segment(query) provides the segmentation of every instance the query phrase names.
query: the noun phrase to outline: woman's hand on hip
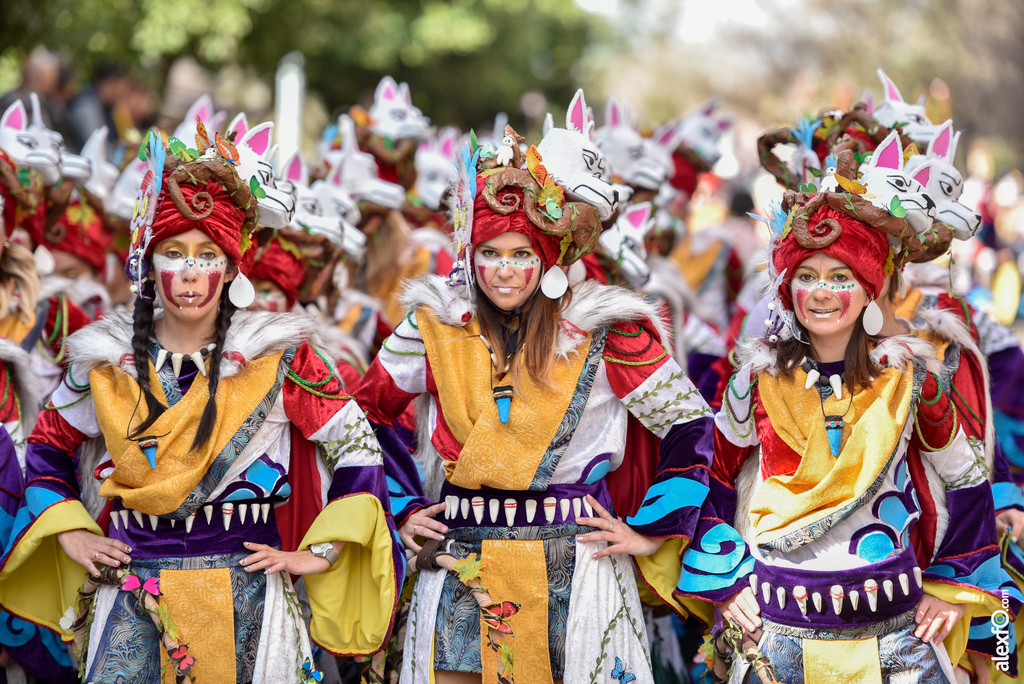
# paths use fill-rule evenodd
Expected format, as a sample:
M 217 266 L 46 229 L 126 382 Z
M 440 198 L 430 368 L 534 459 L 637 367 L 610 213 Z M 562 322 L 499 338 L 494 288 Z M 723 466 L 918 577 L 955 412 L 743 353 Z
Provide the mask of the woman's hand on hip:
M 648 556 L 654 554 L 665 540 L 646 537 L 633 530 L 620 518 L 614 517 L 589 494 L 587 498 L 598 517 L 581 517 L 576 519 L 577 524 L 596 527 L 598 531 L 576 536 L 577 540 L 585 543 L 605 541 L 610 545 L 592 555 L 596 559 L 616 554 L 627 554 L 635 556 Z
M 100 577 L 98 566 L 120 567 L 131 562 L 130 556 L 131 548 L 123 542 L 95 534 L 85 529 L 76 529 L 63 532 L 57 534 L 57 539 L 65 553 L 73 560 L 82 566 L 94 577 Z

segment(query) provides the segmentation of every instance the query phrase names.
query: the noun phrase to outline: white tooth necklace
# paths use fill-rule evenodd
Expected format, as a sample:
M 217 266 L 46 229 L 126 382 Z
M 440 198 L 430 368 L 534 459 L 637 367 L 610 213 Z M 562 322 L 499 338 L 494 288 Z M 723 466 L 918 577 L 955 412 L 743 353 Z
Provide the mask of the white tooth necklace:
M 172 353 L 161 347 L 158 352 L 155 364 L 155 369 L 158 373 L 170 357 L 172 366 L 176 378 L 180 376 L 181 367 L 183 360 L 186 356 L 190 358 L 196 366 L 198 370 L 203 376 L 207 375 L 205 362 L 205 358 L 211 354 L 216 347 L 216 343 L 212 343 L 193 353 L 189 354 L 180 353 L 176 352 Z

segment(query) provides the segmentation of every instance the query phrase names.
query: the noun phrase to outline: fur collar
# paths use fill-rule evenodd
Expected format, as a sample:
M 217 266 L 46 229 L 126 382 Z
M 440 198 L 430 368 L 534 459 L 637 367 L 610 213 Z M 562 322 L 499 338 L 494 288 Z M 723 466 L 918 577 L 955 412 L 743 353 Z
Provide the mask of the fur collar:
M 934 345 L 912 334 L 903 334 L 882 339 L 871 352 L 871 359 L 882 368 L 905 368 L 916 358 L 925 362 L 927 369 L 938 374 L 941 370 L 941 365 L 937 357 Z M 736 349 L 736 357 L 740 366 L 749 367 L 754 374 L 765 370 L 772 375 L 777 375 L 779 370 L 776 366 L 777 352 L 759 338 L 741 340 Z
M 38 375 L 31 367 L 30 354 L 19 345 L 11 340 L 4 338 L 0 338 L 0 360 L 12 365 L 14 390 L 21 405 L 24 436 L 30 434 L 38 418 L 39 413 L 42 409 L 42 381 L 39 380 Z
M 671 338 L 665 327 L 657 306 L 640 295 L 618 286 L 607 286 L 589 279 L 572 285 L 573 296 L 569 305 L 563 312 L 562 319 L 565 324 L 559 328 L 556 344 L 556 355 L 565 357 L 578 348 L 583 338 L 580 334 L 570 334 L 567 330 L 582 330 L 586 335 L 601 327 L 624 321 L 648 320 L 666 346 L 670 346 Z M 447 285 L 447 280 L 439 276 L 429 275 L 407 282 L 400 301 L 405 310 L 414 311 L 423 306 L 430 308 L 445 325 L 463 327 L 475 316 L 475 305 L 460 294 L 465 288 L 452 288 Z
M 244 311 L 237 311 L 233 316 L 222 352 L 220 372 L 222 378 L 235 375 L 245 362 L 299 345 L 305 341 L 322 351 L 334 362 L 332 350 L 325 343 L 318 324 L 313 318 L 304 314 Z M 130 313 L 116 311 L 70 335 L 67 341 L 68 356 L 75 369 L 76 376 L 81 376 L 96 368 L 109 365 L 117 366 L 135 378 L 135 365 L 124 356 L 132 354 L 133 319 Z

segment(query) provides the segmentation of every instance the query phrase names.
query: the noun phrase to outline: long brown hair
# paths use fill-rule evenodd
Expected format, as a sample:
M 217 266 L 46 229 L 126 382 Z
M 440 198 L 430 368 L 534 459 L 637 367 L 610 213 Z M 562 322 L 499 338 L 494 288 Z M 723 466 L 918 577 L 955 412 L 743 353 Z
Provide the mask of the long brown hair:
M 0 259 L 0 312 L 18 315 L 25 324 L 30 325 L 39 295 L 40 281 L 37 271 L 34 254 L 25 247 L 16 243 L 10 243 L 3 248 L 3 253 Z M 20 295 L 17 311 L 8 311 L 16 288 Z
M 551 386 L 551 369 L 554 363 L 556 342 L 561 320 L 561 312 L 571 303 L 572 293 L 571 288 L 558 300 L 549 299 L 538 290 L 533 297 L 523 308 L 523 321 L 519 336 L 520 343 L 513 358 L 509 358 L 510 353 L 506 344 L 504 323 L 508 314 L 498 309 L 476 284 L 477 316 L 481 325 L 481 331 L 491 347 L 495 375 L 502 378 L 511 368 L 513 385 L 517 383 L 517 374 L 523 370 L 535 381 L 544 386 Z
M 869 387 L 873 378 L 880 371 L 879 367 L 870 357 L 876 340 L 866 333 L 862 325 L 863 309 L 853 327 L 852 333 L 847 345 L 844 358 L 844 378 L 849 389 L 853 392 Z M 802 342 L 801 339 L 810 339 L 809 333 L 794 315 L 793 323 L 797 328 L 799 334 L 784 340 L 780 339 L 774 346 L 777 351 L 776 367 L 780 375 L 791 380 L 796 369 L 806 356 L 815 357 L 814 351 L 809 343 Z

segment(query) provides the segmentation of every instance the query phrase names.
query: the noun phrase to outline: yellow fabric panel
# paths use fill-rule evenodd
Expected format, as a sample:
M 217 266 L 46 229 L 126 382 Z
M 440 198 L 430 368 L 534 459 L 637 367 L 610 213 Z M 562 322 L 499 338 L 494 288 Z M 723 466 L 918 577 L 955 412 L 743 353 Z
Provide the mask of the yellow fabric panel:
M 179 632 L 179 644 L 188 644 L 188 653 L 196 659 L 191 674 L 199 682 L 233 682 L 236 678 L 236 667 L 234 627 L 234 604 L 230 568 L 189 570 L 160 570 L 161 598 Z M 174 684 L 174 673 L 170 659 L 161 647 L 165 683 Z
M 684 617 L 692 615 L 708 625 L 714 622 L 715 604 L 690 598 L 681 598 L 673 594 L 679 582 L 682 570 L 680 557 L 689 544 L 689 540 L 678 538 L 665 539 L 659 550 L 650 556 L 633 557 L 643 580 L 640 590 L 641 598 L 646 603 L 650 603 L 648 597 L 652 595 Z
M 395 576 L 391 534 L 388 528 L 385 513 L 378 499 L 368 494 L 357 494 L 330 503 L 316 518 L 298 548 L 307 549 L 310 545 L 334 541 L 346 541 L 336 563 L 324 572 L 305 577 L 312 613 L 310 630 L 312 638 L 324 648 L 336 654 L 371 654 L 383 647 L 390 628 L 400 587 Z
M 689 233 L 669 254 L 669 258 L 675 261 L 686 280 L 691 290 L 697 291 L 706 280 L 717 262 L 725 246 L 724 242 L 720 240 L 715 240 L 700 254 L 693 254 L 693 234 Z
M 209 469 L 210 465 L 274 385 L 283 352 L 250 361 L 237 375 L 220 380 L 217 392 L 217 421 L 212 435 L 205 447 L 199 450 L 190 449 L 209 395 L 209 384 L 202 378 L 197 378 L 190 389 L 175 406 L 168 408 L 147 431 L 158 438 L 156 468 L 152 468 L 138 442 L 125 438 L 127 426 L 140 424 L 147 414 L 144 400 L 139 402 L 139 389 L 136 380 L 117 367 L 108 366 L 92 370 L 89 375 L 98 422 L 115 467 L 112 474 L 101 486 L 99 494 L 107 498 L 121 497 L 124 506 L 148 514 L 158 515 L 170 513 L 177 509 Z M 152 363 L 150 363 L 150 389 L 166 405 L 166 399 Z
M 776 539 L 828 516 L 855 499 L 873 483 L 890 457 L 900 438 L 909 413 L 913 389 L 912 375 L 893 368 L 883 370 L 869 389 L 856 392 L 850 404 L 850 395 L 844 392 L 842 400 L 831 397 L 824 402 L 824 414 L 842 415 L 845 411 L 842 448 L 838 458 L 832 457 L 824 425 L 823 410 L 817 391 L 804 389 L 807 374 L 798 367 L 790 380 L 764 372 L 758 373 L 759 395 L 773 428 L 780 438 L 802 458 L 794 475 L 774 475 L 764 482 L 751 502 L 751 520 L 757 533 L 756 540 L 759 544 Z
M 394 278 L 389 281 L 371 295 L 381 303 L 380 316 L 392 328 L 396 327 L 404 317 L 406 313 L 400 302 L 400 296 L 407 281 L 430 273 L 433 256 L 428 248 L 417 245 L 411 259 L 404 264 Z
M 56 537 L 58 533 L 81 528 L 97 534 L 103 534 L 80 501 L 65 501 L 49 507 L 30 526 L 13 550 L 0 575 L 0 605 L 10 612 L 28 621 L 42 625 L 58 633 L 62 632 L 59 621 L 69 606 L 74 606 L 77 611 L 78 591 L 87 579 L 87 571 L 65 554 Z
M 802 639 L 804 676 L 806 682 L 841 682 L 845 684 L 882 684 L 877 637 L 863 639 L 844 639 L 828 640 Z
M 501 423 L 493 396 L 489 353 L 480 338 L 480 323 L 474 318 L 464 328 L 444 325 L 430 309 L 422 306 L 415 316 L 430 360 L 444 363 L 444 372 L 435 372 L 434 376 L 444 418 L 453 435 L 463 447 L 456 463 L 445 473 L 452 484 L 469 489 L 477 489 L 486 486 L 509 490 L 527 490 L 568 408 L 590 346 L 589 337 L 568 360 L 557 359 L 552 368 L 551 387 L 542 386 L 524 372 L 519 375 L 511 405 L 509 423 Z M 495 385 L 503 385 L 506 381 L 495 381 Z
M 896 316 L 913 322 L 924 296 L 922 291 L 916 288 L 908 290 L 906 297 L 897 300 L 893 302 L 893 308 Z
M 520 605 L 519 611 L 507 622 L 514 632 L 514 637 L 505 637 L 505 643 L 511 648 L 514 655 L 513 673 L 516 681 L 538 684 L 552 684 L 548 631 L 548 580 L 543 540 L 486 540 L 482 542 L 482 560 L 484 569 L 481 576 L 482 583 L 495 603 L 510 601 Z M 487 624 L 481 619 L 480 636 L 480 649 L 484 684 L 498 684 L 498 655 L 489 645 Z
M 32 312 L 30 319 L 27 323 L 23 322 L 20 315 L 8 315 L 0 321 L 0 337 L 10 340 L 18 344 L 22 342 L 34 326 L 36 322 L 36 316 Z
M 966 604 L 965 613 L 942 643 L 954 667 L 959 663 L 972 671 L 966 651 L 969 630 L 972 618 L 990 616 L 1002 607 L 1000 598 L 967 586 L 934 582 L 930 582 L 926 580 L 923 585 L 925 593 L 950 603 Z

